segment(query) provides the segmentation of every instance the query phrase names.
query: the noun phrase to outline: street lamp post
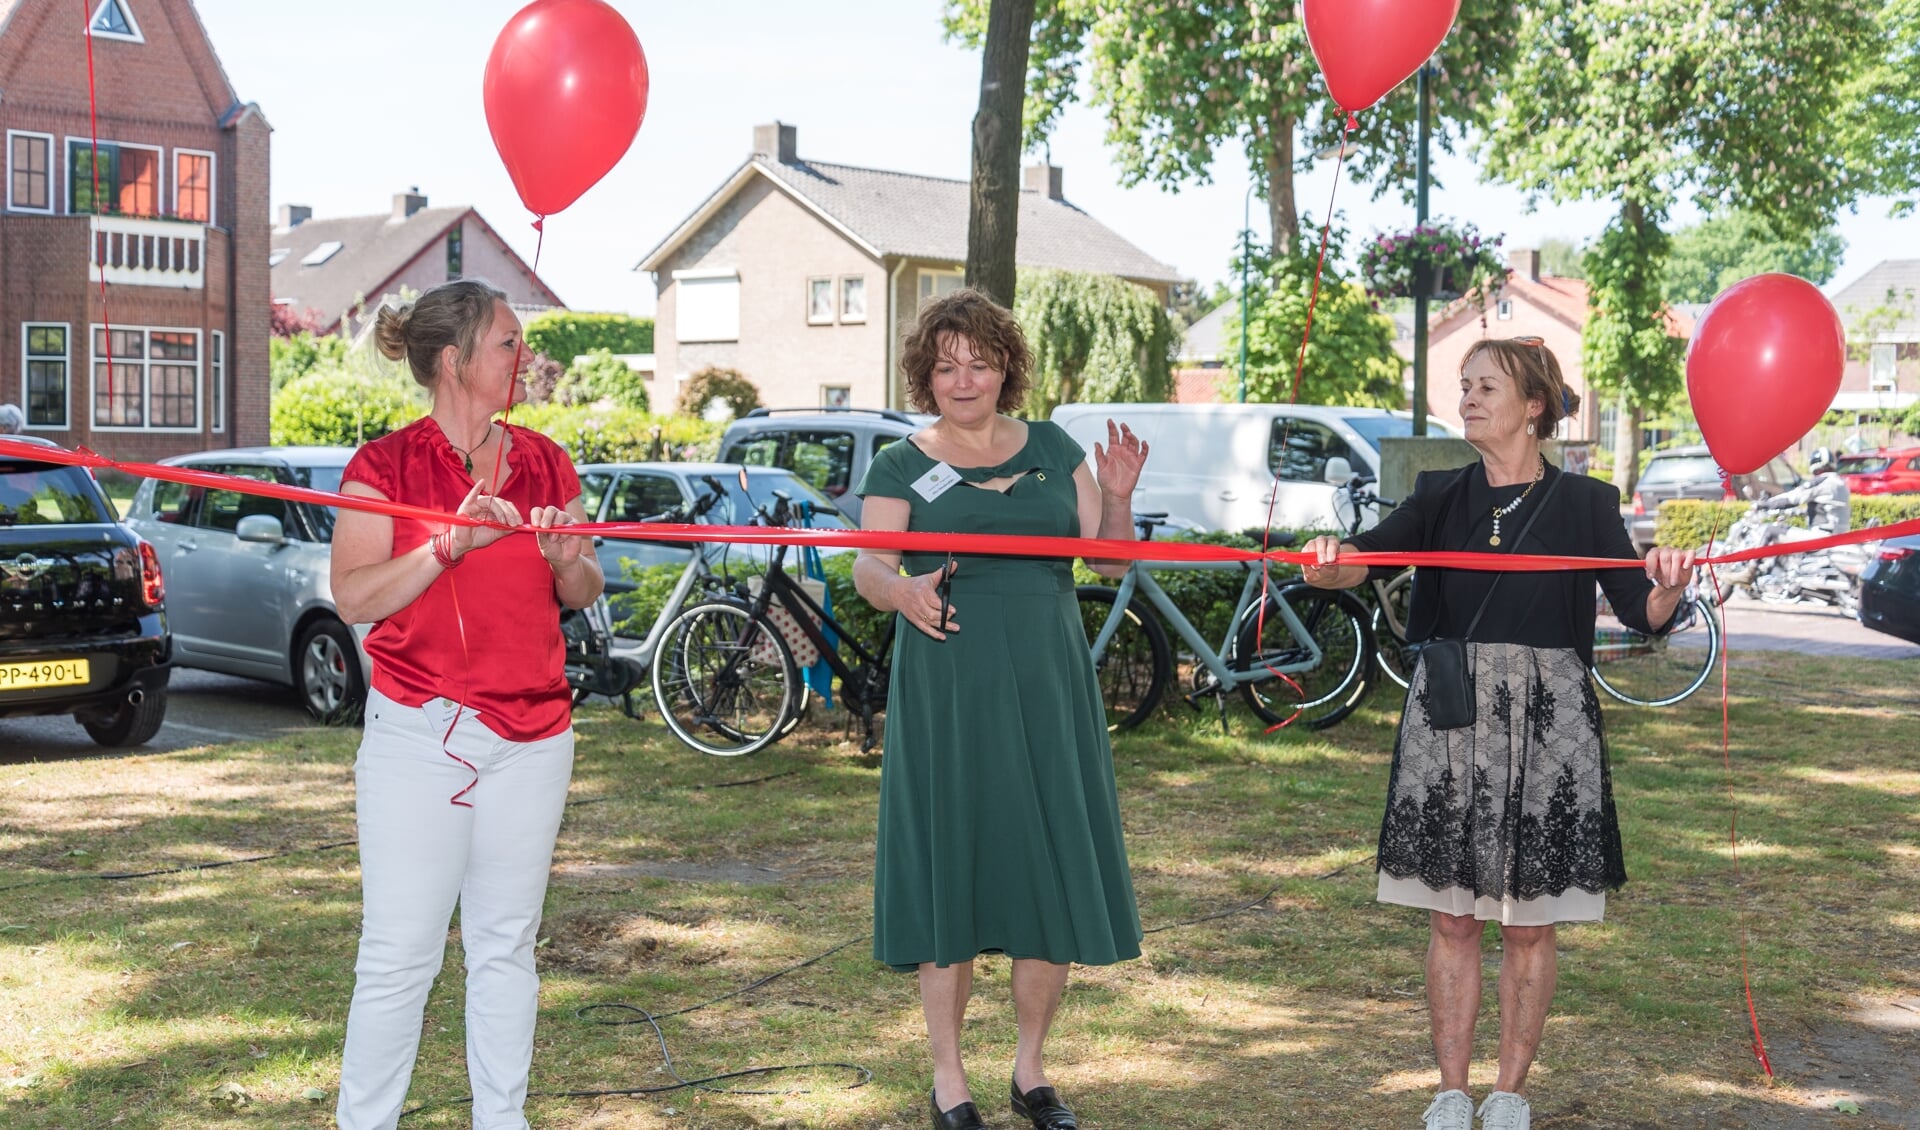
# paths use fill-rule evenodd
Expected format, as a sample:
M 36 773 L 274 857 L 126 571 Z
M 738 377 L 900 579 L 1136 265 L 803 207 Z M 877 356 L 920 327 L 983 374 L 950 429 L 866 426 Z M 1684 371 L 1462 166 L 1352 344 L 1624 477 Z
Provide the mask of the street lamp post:
M 1247 397 L 1247 379 L 1250 291 L 1249 275 L 1251 230 L 1250 225 L 1250 204 L 1252 195 L 1259 182 L 1255 179 L 1250 182 L 1243 200 L 1242 256 L 1241 269 L 1241 309 L 1238 372 L 1239 378 L 1238 401 L 1245 404 Z
M 1427 434 L 1428 295 L 1422 286 L 1414 297 L 1412 416 L 1412 434 L 1420 438 Z M 1423 63 L 1417 74 L 1416 224 L 1423 227 L 1428 217 L 1429 173 L 1429 73 L 1431 61 Z

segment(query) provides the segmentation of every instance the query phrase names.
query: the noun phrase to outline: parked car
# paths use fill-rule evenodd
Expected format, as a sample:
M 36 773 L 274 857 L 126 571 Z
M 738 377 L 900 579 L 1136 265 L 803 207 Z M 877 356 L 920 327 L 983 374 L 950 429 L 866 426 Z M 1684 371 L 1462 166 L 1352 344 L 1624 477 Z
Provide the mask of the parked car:
M 719 446 L 722 463 L 784 468 L 796 473 L 835 502 L 854 527 L 859 525 L 862 500 L 854 494 L 875 454 L 889 444 L 929 424 L 935 417 L 889 410 L 849 409 L 754 409 L 728 426 Z
M 1837 461 L 1837 471 L 1845 476 L 1852 494 L 1879 494 L 1920 492 L 1920 446 L 1900 449 L 1883 449 L 1870 453 L 1841 455 Z
M 1864 626 L 1920 644 L 1920 536 L 1907 536 L 1882 541 L 1875 559 L 1869 562 L 1861 577 L 1859 617 Z
M 165 719 L 171 655 L 162 568 L 156 550 L 120 521 L 87 469 L 12 457 L 0 457 L 0 716 L 72 714 L 95 742 L 108 747 L 139 745 L 153 737 Z M 33 445 L 46 442 L 30 437 L 7 437 Z
M 749 525 L 754 519 L 756 506 L 771 506 L 774 491 L 784 491 L 796 504 L 805 501 L 812 509 L 812 528 L 851 529 L 855 524 L 838 509 L 837 501 L 790 470 L 769 466 L 746 464 L 747 490 L 743 496 L 739 486 L 740 464 L 712 463 L 640 462 L 579 466 L 584 509 L 595 522 L 635 522 L 691 506 L 708 488 L 708 479 L 723 490 L 722 500 L 698 520 L 709 525 Z M 635 588 L 622 564 L 629 561 L 638 567 L 688 561 L 682 543 L 603 537 L 596 548 L 610 596 Z M 715 544 L 710 552 L 740 560 L 764 558 L 768 551 L 764 546 Z
M 1271 404 L 1062 404 L 1051 416 L 1091 455 L 1095 443 L 1106 443 L 1108 418 L 1125 423 L 1152 449 L 1133 497 L 1137 511 L 1163 511 L 1191 529 L 1236 531 L 1262 527 L 1271 519 L 1275 526 L 1292 529 L 1340 529 L 1345 524 L 1336 508 L 1336 488 L 1325 480 L 1328 460 L 1345 458 L 1353 472 L 1380 477 L 1379 443 L 1384 437 L 1412 435 L 1412 414 L 1381 409 Z M 1429 416 L 1429 435 L 1458 437 L 1442 420 Z
M 1704 445 L 1687 445 L 1654 452 L 1643 471 L 1631 500 L 1632 514 L 1627 526 L 1635 549 L 1643 555 L 1654 545 L 1657 514 L 1660 504 L 1676 499 L 1757 501 L 1797 486 L 1802 478 L 1779 456 L 1751 474 L 1735 475 L 1723 482 L 1718 464 Z
M 169 613 L 174 634 L 174 661 L 181 665 L 293 686 L 310 715 L 338 725 L 359 720 L 372 668 L 360 643 L 368 627 L 351 627 L 340 620 L 331 592 L 330 561 L 335 509 L 228 490 L 148 480 L 135 492 L 127 523 L 156 548 L 170 580 Z M 258 447 L 194 453 L 162 460 L 166 464 L 321 490 L 337 490 L 353 449 L 326 447 Z

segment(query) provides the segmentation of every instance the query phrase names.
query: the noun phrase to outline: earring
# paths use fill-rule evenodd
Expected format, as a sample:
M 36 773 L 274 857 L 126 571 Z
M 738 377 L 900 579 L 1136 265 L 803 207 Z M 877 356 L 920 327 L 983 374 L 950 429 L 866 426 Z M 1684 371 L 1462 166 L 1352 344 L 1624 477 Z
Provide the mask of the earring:
M 1533 422 L 1529 421 L 1526 427 L 1526 434 L 1530 436 L 1534 435 L 1536 430 Z

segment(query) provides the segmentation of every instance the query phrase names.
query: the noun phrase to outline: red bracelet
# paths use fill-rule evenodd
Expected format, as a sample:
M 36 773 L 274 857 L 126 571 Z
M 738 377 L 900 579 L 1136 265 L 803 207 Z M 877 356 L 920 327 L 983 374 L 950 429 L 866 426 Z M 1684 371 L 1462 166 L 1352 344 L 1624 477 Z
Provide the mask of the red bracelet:
M 445 571 L 457 567 L 461 559 L 453 556 L 451 552 L 452 530 L 446 530 L 431 536 L 429 540 L 430 549 L 435 560 Z

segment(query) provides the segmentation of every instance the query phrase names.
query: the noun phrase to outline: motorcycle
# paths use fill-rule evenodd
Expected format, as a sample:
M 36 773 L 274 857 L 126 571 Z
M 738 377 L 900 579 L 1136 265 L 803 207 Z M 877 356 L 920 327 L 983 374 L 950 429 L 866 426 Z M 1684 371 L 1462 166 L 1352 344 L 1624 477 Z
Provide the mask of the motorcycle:
M 1769 559 L 1761 558 L 1719 567 L 1710 579 L 1706 566 L 1696 568 L 1695 588 L 1704 600 L 1717 607 L 1737 590 L 1750 598 L 1759 599 L 1754 584 L 1759 574 L 1772 563 Z M 1755 505 L 1727 528 L 1723 537 L 1709 542 L 1705 550 L 1705 556 L 1715 556 L 1761 546 L 1777 539 L 1784 526 L 1770 515 L 1774 513 Z
M 1814 602 L 1836 607 L 1849 617 L 1858 618 L 1862 573 L 1878 552 L 1878 541 L 1838 546 L 1812 552 L 1764 559 L 1751 587 L 1763 602 L 1779 604 Z M 1782 538 L 1783 543 L 1819 536 L 1796 530 L 1793 536 Z

